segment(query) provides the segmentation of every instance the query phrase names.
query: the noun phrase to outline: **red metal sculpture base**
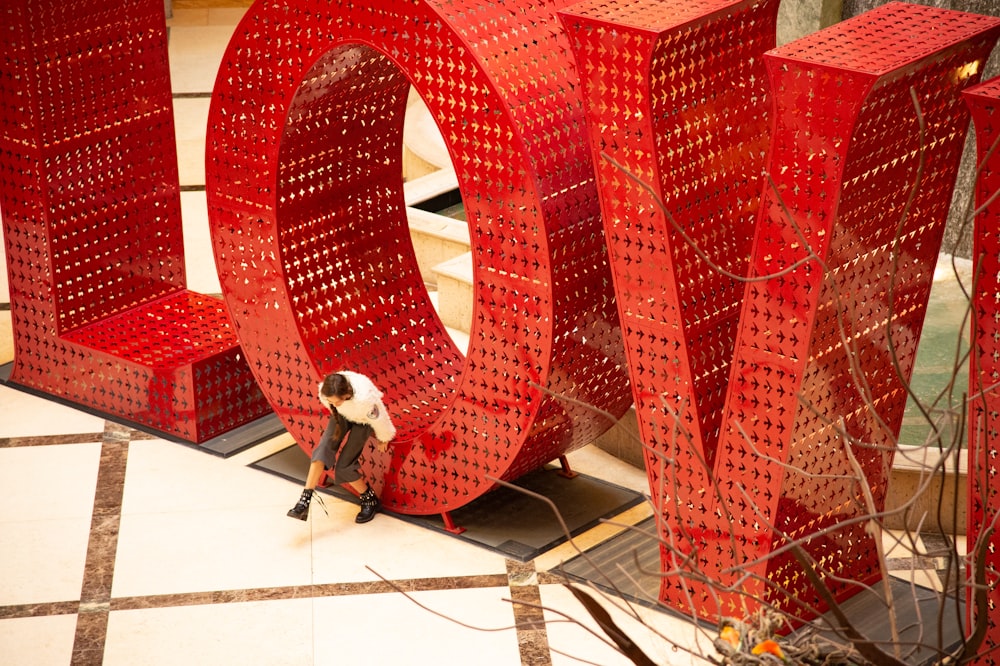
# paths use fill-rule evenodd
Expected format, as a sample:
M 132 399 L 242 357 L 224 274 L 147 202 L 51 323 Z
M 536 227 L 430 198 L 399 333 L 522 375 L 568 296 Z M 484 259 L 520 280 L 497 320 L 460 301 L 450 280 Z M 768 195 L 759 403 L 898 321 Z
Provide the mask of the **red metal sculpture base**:
M 15 359 L 9 381 L 192 442 L 203 442 L 271 411 L 252 378 L 222 301 L 186 290 L 179 193 L 163 5 L 162 0 L 66 2 L 13 0 L 4 3 L 0 45 L 0 186 L 0 199 L 10 281 Z

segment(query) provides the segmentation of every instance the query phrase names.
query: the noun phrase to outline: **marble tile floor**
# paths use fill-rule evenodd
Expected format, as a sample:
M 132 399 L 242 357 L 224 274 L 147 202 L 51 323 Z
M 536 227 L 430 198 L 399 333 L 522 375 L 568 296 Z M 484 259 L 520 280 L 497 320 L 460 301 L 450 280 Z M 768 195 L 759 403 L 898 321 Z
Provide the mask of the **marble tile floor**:
M 364 526 L 353 523 L 357 506 L 331 498 L 304 523 L 284 516 L 299 494 L 297 484 L 249 466 L 291 443 L 283 434 L 226 458 L 152 436 L 83 411 L 0 385 L 0 663 L 9 666 L 239 664 L 268 666 L 346 663 L 407 665 L 476 663 L 485 666 L 631 663 L 607 643 L 553 570 L 590 544 L 602 542 L 621 528 L 605 524 L 524 564 L 384 514 Z M 219 293 L 208 236 L 204 186 L 204 131 L 215 72 L 229 37 L 248 3 L 222 0 L 176 0 L 169 26 L 189 287 L 205 293 Z M 608 599 L 603 603 L 650 657 L 660 664 L 704 663 L 686 650 L 711 652 L 711 637 L 673 615 Z M 590 446 L 569 456 L 572 468 L 645 493 L 646 474 Z M 14 359 L 6 267 L 0 266 L 0 367 Z M 615 519 L 633 525 L 650 514 L 644 504 Z M 931 564 L 913 574 L 928 586 L 939 586 Z M 910 576 L 912 558 L 893 559 L 901 576 Z
M 28 666 L 102 664 L 188 665 L 192 664 L 315 665 L 350 662 L 424 665 L 474 662 L 489 666 L 593 663 L 611 666 L 631 663 L 608 645 L 553 571 L 577 552 L 567 543 L 524 563 L 383 513 L 364 526 L 353 523 L 357 505 L 326 497 L 327 514 L 315 506 L 307 523 L 284 516 L 298 494 L 297 484 L 248 466 L 290 442 L 284 434 L 228 458 L 146 434 L 51 401 L 0 385 L 0 664 Z M 657 664 L 705 663 L 669 643 L 711 652 L 710 637 L 676 616 L 633 605 L 638 622 L 618 599 L 604 603 Z M 569 455 L 573 469 L 639 490 L 645 486 L 644 474 L 590 446 Z M 889 555 L 898 575 L 929 587 L 941 587 L 932 563 L 914 571 L 911 557 Z M 620 529 L 603 524 L 576 538 L 575 547 L 587 549 Z M 642 504 L 612 520 L 633 525 L 650 514 Z
M 548 570 L 572 554 L 552 552 L 528 564 L 507 560 L 487 550 L 383 514 L 364 526 L 353 523 L 356 505 L 326 497 L 327 514 L 315 506 L 307 523 L 284 516 L 299 494 L 295 483 L 248 467 L 248 463 L 289 442 L 282 436 L 226 459 L 158 438 L 38 397 L 0 385 L 0 664 L 325 664 L 352 661 L 401 664 L 464 663 L 474 654 L 478 664 L 576 664 L 561 652 L 604 664 L 629 663 L 584 630 L 563 622 L 540 629 L 531 624 L 544 614 L 536 605 L 512 605 L 511 598 L 582 617 L 581 609 Z M 618 463 L 588 449 L 573 454 L 573 464 L 582 471 L 612 468 Z M 670 631 L 691 633 L 686 624 L 659 612 L 642 610 L 655 624 L 678 625 Z M 639 480 L 634 470 L 620 469 L 618 481 Z M 666 663 L 667 646 L 650 647 Z

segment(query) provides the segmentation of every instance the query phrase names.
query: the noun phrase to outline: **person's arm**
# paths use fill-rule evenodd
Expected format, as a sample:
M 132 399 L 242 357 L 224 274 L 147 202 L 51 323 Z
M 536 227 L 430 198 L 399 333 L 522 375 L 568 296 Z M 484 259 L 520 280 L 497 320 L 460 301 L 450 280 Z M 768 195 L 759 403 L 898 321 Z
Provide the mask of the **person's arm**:
M 369 424 L 373 429 L 375 436 L 378 441 L 378 447 L 380 451 L 386 451 L 388 444 L 396 435 L 396 429 L 389 416 L 388 411 L 383 403 L 380 399 L 376 399 L 373 403 L 372 411 L 369 412 Z

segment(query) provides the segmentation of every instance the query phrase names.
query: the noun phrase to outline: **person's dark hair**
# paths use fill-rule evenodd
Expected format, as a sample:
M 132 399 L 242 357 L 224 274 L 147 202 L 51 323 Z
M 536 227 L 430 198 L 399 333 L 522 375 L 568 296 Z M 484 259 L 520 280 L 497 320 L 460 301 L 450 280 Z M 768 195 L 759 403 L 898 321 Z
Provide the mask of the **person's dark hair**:
M 329 397 L 336 397 L 344 400 L 348 400 L 354 397 L 354 390 L 347 378 L 343 375 L 339 373 L 334 373 L 329 375 L 324 379 L 321 390 L 323 395 Z

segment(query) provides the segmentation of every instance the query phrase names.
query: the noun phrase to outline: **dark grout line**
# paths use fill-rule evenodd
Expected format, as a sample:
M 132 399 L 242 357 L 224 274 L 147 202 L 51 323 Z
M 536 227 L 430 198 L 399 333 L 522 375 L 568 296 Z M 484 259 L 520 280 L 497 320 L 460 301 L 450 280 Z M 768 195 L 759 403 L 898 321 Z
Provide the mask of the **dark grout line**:
M 103 438 L 103 433 L 84 433 L 82 434 L 75 434 L 53 435 L 0 438 L 0 449 L 26 447 L 72 444 L 80 444 L 101 442 Z
M 103 659 L 111 600 L 111 594 L 121 514 L 121 509 L 131 430 L 121 425 L 108 421 L 104 432 L 86 560 L 83 576 L 71 665 L 78 666 L 102 663 Z
M 346 583 L 314 584 L 278 587 L 240 589 L 125 597 L 110 597 L 105 601 L 91 602 L 90 606 L 99 606 L 104 612 L 168 608 L 198 605 L 211 605 L 310 598 L 455 590 L 460 589 L 501 588 L 508 586 L 508 577 L 502 573 L 467 576 Z M 0 620 L 7 619 L 61 615 L 83 613 L 85 603 L 81 601 L 70 601 L 0 606 Z
M 507 566 L 509 585 L 517 635 L 517 639 L 522 665 L 531 666 L 551 666 L 551 652 L 547 637 L 547 631 L 538 582 L 538 575 L 534 562 L 520 562 L 508 559 Z
M 196 605 L 213 605 L 267 601 L 344 596 L 355 596 L 433 591 L 503 587 L 507 585 L 507 577 L 501 574 L 487 575 L 348 583 L 315 584 L 279 587 L 243 589 L 114 598 L 110 603 L 111 611 L 135 610 Z
M 14 619 L 34 617 L 42 617 L 78 614 L 80 609 L 80 601 L 47 602 L 0 606 L 0 620 Z

